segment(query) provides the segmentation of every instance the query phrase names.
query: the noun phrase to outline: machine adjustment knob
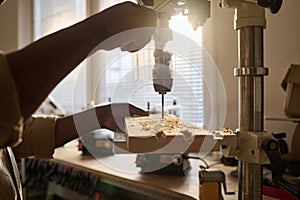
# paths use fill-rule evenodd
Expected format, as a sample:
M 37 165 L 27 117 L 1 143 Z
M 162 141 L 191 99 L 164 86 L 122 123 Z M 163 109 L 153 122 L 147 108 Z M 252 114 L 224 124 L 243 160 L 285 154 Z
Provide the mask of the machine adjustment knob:
M 272 14 L 276 14 L 280 9 L 282 4 L 282 0 L 258 0 L 258 5 L 262 7 L 267 8 Z

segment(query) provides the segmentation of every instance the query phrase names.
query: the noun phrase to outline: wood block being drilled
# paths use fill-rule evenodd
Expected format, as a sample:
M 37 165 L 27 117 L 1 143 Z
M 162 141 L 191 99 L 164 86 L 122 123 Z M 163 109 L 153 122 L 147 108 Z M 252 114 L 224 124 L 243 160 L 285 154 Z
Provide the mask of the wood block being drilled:
M 182 120 L 174 115 L 166 115 L 164 119 L 161 118 L 161 114 L 156 114 L 145 117 L 134 117 L 126 118 L 125 122 L 127 138 L 127 148 L 130 152 L 135 153 L 167 153 L 190 152 L 199 152 L 199 150 L 208 152 L 212 150 L 216 150 L 219 148 L 216 144 L 216 142 L 213 138 L 212 134 L 207 131 L 197 127 L 193 125 Z

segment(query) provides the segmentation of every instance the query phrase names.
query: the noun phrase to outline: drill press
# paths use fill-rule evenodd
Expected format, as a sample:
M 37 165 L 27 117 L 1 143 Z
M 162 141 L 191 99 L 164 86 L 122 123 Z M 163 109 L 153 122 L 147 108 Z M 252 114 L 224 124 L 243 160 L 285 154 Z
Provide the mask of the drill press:
M 263 30 L 266 26 L 265 13 L 265 7 L 273 14 L 278 12 L 282 4 L 282 0 L 220 0 L 220 6 L 224 8 L 231 8 L 235 9 L 235 28 L 238 32 L 239 40 L 239 67 L 235 69 L 235 74 L 239 79 L 239 124 L 235 147 L 233 148 L 235 157 L 240 161 L 239 172 L 239 199 L 262 199 L 262 164 L 269 161 L 263 151 L 262 144 L 265 139 L 273 140 L 264 130 L 263 120 L 264 110 L 263 101 L 264 81 L 263 77 L 268 75 L 268 69 L 263 66 Z M 164 1 L 158 0 L 140 0 L 139 4 L 154 8 L 157 11 L 163 11 L 168 12 L 172 15 L 181 9 L 183 11 L 187 8 L 189 11 L 189 21 L 197 25 L 194 20 L 199 21 L 205 17 L 205 13 L 210 12 L 209 1 L 205 0 L 168 0 Z M 164 89 L 162 90 L 156 90 L 163 95 L 168 91 Z M 189 3 L 191 5 L 199 3 L 200 7 L 192 6 L 188 7 Z

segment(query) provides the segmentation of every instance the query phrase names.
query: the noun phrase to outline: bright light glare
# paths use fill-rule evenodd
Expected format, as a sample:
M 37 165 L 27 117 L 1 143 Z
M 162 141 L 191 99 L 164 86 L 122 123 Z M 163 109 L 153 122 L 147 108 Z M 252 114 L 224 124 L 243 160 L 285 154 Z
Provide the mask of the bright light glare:
M 174 31 L 179 33 L 182 34 L 198 43 L 200 46 L 202 43 L 202 27 L 199 27 L 196 31 L 192 29 L 192 27 L 188 21 L 188 17 L 181 14 L 174 16 L 172 16 L 172 18 L 170 21 L 170 28 Z

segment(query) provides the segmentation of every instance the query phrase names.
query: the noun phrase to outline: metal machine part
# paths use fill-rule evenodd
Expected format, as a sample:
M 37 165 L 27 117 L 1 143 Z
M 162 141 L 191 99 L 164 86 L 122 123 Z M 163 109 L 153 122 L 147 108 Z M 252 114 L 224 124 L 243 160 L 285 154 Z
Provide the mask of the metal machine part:
M 44 101 L 40 107 L 36 110 L 35 114 L 40 115 L 53 115 L 62 117 L 67 115 L 67 114 L 63 107 L 50 95 L 44 100 Z
M 165 175 L 184 176 L 188 174 L 188 173 L 191 169 L 190 163 L 185 153 L 184 155 L 178 154 L 170 154 L 172 153 L 166 154 L 168 153 L 162 154 L 155 153 L 153 154 L 138 154 L 136 160 L 136 166 L 141 168 L 140 174 L 141 173 L 145 173 L 156 174 Z
M 280 9 L 282 5 L 282 0 L 220 0 L 221 2 L 220 6 L 224 8 L 228 7 L 232 7 L 234 5 L 238 6 L 236 7 L 241 7 L 236 5 L 239 5 L 237 4 L 249 3 L 253 3 L 261 7 L 266 8 L 273 14 L 276 14 Z
M 93 131 L 92 132 L 81 137 L 78 142 L 78 151 L 82 151 L 82 155 L 91 155 L 95 157 L 102 157 L 107 156 L 114 155 L 113 134 L 112 132 L 104 129 L 101 129 Z
M 263 95 L 263 91 L 264 83 L 263 76 L 268 74 L 267 69 L 263 67 L 263 30 L 266 26 L 264 9 L 254 3 L 243 1 L 227 1 L 227 6 L 235 8 L 235 28 L 238 32 L 239 50 L 239 68 L 235 68 L 235 74 L 239 79 L 239 125 L 238 142 L 237 147 L 239 151 L 237 156 L 240 161 L 239 168 L 239 199 L 262 199 L 262 168 L 261 166 L 267 159 L 260 146 L 260 142 L 266 137 L 270 136 L 264 132 L 263 119 L 264 114 Z
M 226 178 L 225 174 L 221 171 L 216 169 L 201 169 L 199 172 L 200 192 L 200 200 L 210 199 L 213 200 L 223 200 L 223 198 L 221 190 L 221 184 L 223 184 L 224 194 L 227 195 L 232 195 L 236 194 L 233 192 L 229 192 L 227 191 Z
M 155 60 L 155 64 L 153 70 L 152 76 L 153 80 L 153 84 L 155 91 L 162 95 L 162 119 L 164 119 L 164 95 L 168 92 L 170 92 L 173 84 L 173 81 L 171 71 L 171 58 L 172 54 L 166 51 L 165 50 L 166 43 L 171 40 L 172 40 L 172 32 L 170 28 L 169 27 L 169 21 L 171 18 L 171 14 L 167 12 L 159 12 L 158 15 L 157 29 L 154 35 L 155 47 L 154 56 Z
M 183 15 L 187 15 L 190 23 L 193 28 L 196 29 L 200 26 L 204 26 L 203 25 L 210 16 L 210 1 L 206 0 L 137 0 L 140 5 L 148 7 L 154 9 L 157 13 L 164 12 L 170 13 L 172 17 L 173 16 L 176 15 L 180 13 L 183 13 Z
M 235 28 L 238 32 L 238 48 L 239 46 L 238 63 L 239 67 L 235 69 L 235 75 L 238 76 L 239 82 L 239 90 L 238 94 L 239 98 L 239 121 L 238 125 L 239 131 L 237 148 L 239 149 L 239 154 L 238 158 L 241 160 L 239 164 L 239 199 L 262 199 L 262 166 L 265 155 L 261 158 L 256 154 L 261 154 L 262 150 L 260 144 L 265 138 L 270 136 L 264 132 L 263 115 L 264 117 L 264 81 L 263 77 L 269 73 L 264 67 L 263 46 L 263 30 L 266 26 L 265 13 L 265 9 L 259 6 L 265 3 L 264 7 L 272 7 L 274 13 L 278 8 L 274 9 L 272 5 L 263 0 L 222 0 L 221 3 L 222 7 L 235 8 Z M 245 141 L 250 138 L 251 140 L 252 146 L 246 150 L 250 145 L 245 143 Z M 259 160 L 252 160 L 254 155 Z M 253 156 L 246 157 L 247 154 L 252 154 Z M 243 153 L 247 152 L 244 156 Z
M 171 59 L 171 54 L 160 49 L 155 49 L 154 55 L 155 59 L 155 63 L 154 68 L 152 73 L 153 79 L 153 84 L 155 91 L 162 95 L 162 120 L 164 117 L 164 95 L 168 92 L 170 92 L 173 84 L 173 80 L 172 76 L 171 71 L 172 70 L 170 65 Z

